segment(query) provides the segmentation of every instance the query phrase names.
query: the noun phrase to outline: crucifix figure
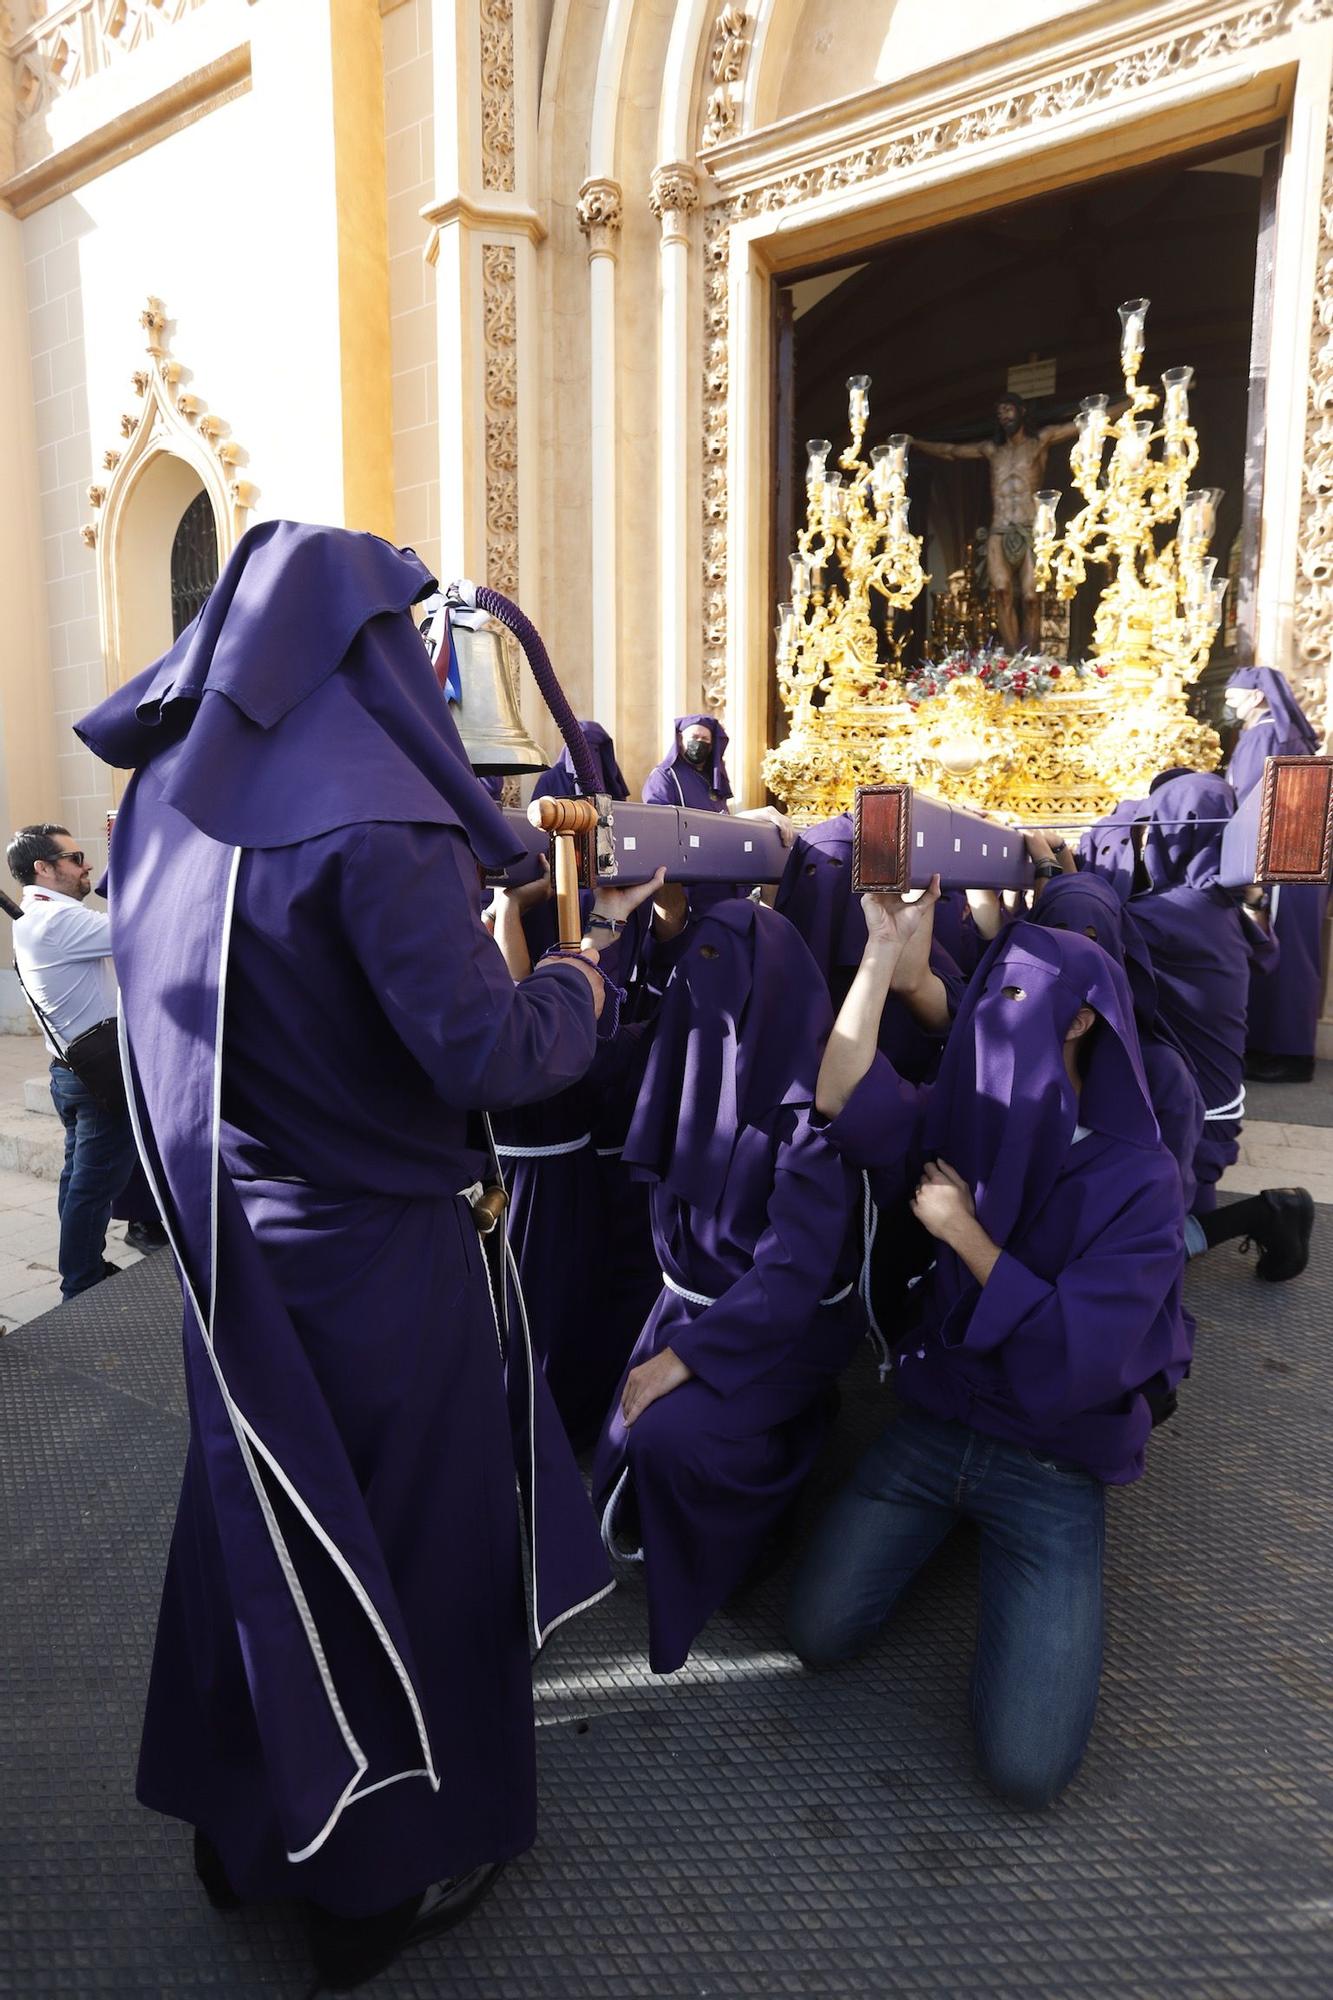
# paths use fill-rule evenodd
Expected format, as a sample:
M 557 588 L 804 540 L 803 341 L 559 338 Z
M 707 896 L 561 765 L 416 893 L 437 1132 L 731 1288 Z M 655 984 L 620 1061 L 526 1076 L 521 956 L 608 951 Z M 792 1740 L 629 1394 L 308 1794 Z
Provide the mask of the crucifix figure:
M 1072 423 L 1045 425 L 1034 433 L 1027 430 L 1027 406 L 1021 397 L 1005 394 L 995 405 L 997 427 L 994 437 L 965 444 L 912 440 L 918 450 L 944 460 L 984 459 L 989 463 L 992 515 L 986 542 L 986 572 L 995 602 L 996 621 L 1003 644 L 1012 652 L 1022 645 L 1034 653 L 1040 649 L 1041 608 L 1035 587 L 1032 540 L 1036 492 L 1044 485 L 1047 455 L 1052 444 L 1073 440 L 1078 433 Z

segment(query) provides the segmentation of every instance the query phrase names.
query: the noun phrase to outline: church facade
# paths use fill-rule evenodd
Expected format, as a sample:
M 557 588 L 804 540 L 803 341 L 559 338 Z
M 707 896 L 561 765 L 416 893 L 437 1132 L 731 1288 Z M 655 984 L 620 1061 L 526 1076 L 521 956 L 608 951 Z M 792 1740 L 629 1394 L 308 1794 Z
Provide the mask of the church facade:
M 11 0 L 0 18 L 0 391 L 9 450 L 0 508 L 0 588 L 8 623 L 0 670 L 0 795 L 9 825 L 55 810 L 93 847 L 114 788 L 70 732 L 80 712 L 163 649 L 248 523 L 284 515 L 372 529 L 415 547 L 442 576 L 472 575 L 518 597 L 539 626 L 578 709 L 611 728 L 632 781 L 660 755 L 674 714 L 711 706 L 726 714 L 737 792 L 754 804 L 772 725 L 781 325 L 776 294 L 949 225 L 1149 165 L 1263 143 L 1275 164 L 1255 301 L 1245 487 L 1252 516 L 1241 652 L 1284 668 L 1327 728 L 1333 615 L 1333 0 L 746 0 L 66 0 Z M 910 341 L 912 298 L 896 306 Z

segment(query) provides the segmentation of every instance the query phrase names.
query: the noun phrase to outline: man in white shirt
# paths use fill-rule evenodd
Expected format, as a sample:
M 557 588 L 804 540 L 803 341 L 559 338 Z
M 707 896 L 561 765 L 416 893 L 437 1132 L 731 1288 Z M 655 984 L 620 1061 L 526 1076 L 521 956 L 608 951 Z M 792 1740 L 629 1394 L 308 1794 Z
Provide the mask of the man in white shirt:
M 19 829 L 7 848 L 7 865 L 22 889 L 23 916 L 14 927 L 15 962 L 25 992 L 41 1022 L 51 1061 L 51 1094 L 65 1131 L 65 1155 L 57 1202 L 60 1225 L 59 1263 L 62 1297 L 67 1300 L 114 1273 L 117 1267 L 104 1258 L 106 1231 L 113 1203 L 127 1185 L 136 1151 L 128 1113 L 107 1110 L 63 1060 L 62 1051 L 72 1040 L 118 1011 L 109 917 L 81 907 L 91 888 L 90 867 L 64 827 L 45 822 Z

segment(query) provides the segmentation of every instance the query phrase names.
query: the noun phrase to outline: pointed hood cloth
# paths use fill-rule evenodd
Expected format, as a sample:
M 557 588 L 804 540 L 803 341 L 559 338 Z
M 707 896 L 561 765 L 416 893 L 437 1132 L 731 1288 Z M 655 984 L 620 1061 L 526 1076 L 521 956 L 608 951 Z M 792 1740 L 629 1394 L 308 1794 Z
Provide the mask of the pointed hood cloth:
M 740 1129 L 759 1125 L 779 1106 L 811 1104 L 824 1043 L 832 1024 L 831 1006 L 821 973 L 797 933 L 785 918 L 745 898 L 718 903 L 692 926 L 665 993 L 655 1038 L 622 1157 L 642 1178 L 661 1183 L 683 1202 L 708 1214 L 717 1210 Z
M 598 770 L 598 790 L 621 802 L 629 798 L 629 790 L 617 761 L 613 738 L 598 722 L 585 720 L 579 723 Z M 565 745 L 553 766 L 539 775 L 533 786 L 532 798 L 547 796 L 572 798 L 580 794 L 570 750 Z
M 1091 871 L 1061 875 L 1048 880 L 1030 915 L 1030 922 L 1039 926 L 1090 935 L 1124 970 L 1133 999 L 1135 1018 L 1141 1040 L 1152 1037 L 1188 1057 L 1159 1011 L 1158 986 L 1151 953 L 1131 907 L 1122 903 L 1111 884 L 1099 874 Z
M 704 783 L 722 800 L 732 797 L 732 789 L 724 761 L 729 738 L 726 730 L 718 718 L 712 714 L 698 713 L 675 718 L 673 748 L 655 767 L 655 772 L 665 778 L 672 774 L 678 767 Z M 710 772 L 707 778 L 685 756 L 682 744 L 682 731 L 694 724 L 706 725 L 712 733 L 713 754 Z
M 1081 870 L 1094 871 L 1109 881 L 1122 902 L 1127 902 L 1133 892 L 1136 856 L 1133 830 L 1136 822 L 1147 817 L 1149 806 L 1148 800 L 1127 799 L 1119 803 L 1105 819 L 1083 833 L 1078 843 L 1078 861 Z
M 1184 887 L 1225 898 L 1220 882 L 1222 839 L 1226 823 L 1236 812 L 1237 797 L 1233 787 L 1222 778 L 1206 774 L 1192 774 L 1171 779 L 1151 796 L 1141 858 L 1153 891 Z
M 1136 1146 L 1155 1147 L 1160 1140 L 1142 1067 L 1130 989 L 1123 970 L 1100 945 L 1076 933 L 1020 922 L 1002 932 L 979 963 L 955 1022 L 928 1106 L 922 1136 L 925 1157 L 942 1159 L 959 1173 L 974 1191 L 978 1218 L 992 1239 L 1003 1248 L 1020 1223 L 1032 1224 L 1062 1169 L 1076 1123 Z M 1087 1074 L 1077 1098 L 1062 1061 L 1064 1035 L 1084 1002 L 1097 1012 Z
M 1262 690 L 1269 715 L 1239 732 L 1225 775 L 1241 799 L 1245 798 L 1262 776 L 1265 761 L 1271 755 L 1308 755 L 1318 753 L 1320 742 L 1319 733 L 1301 708 L 1284 674 L 1274 668 L 1244 667 L 1231 674 L 1226 690 L 1254 688 Z
M 499 861 L 512 850 L 504 820 L 472 775 L 408 607 L 432 582 L 418 559 L 367 535 L 279 522 L 257 526 L 238 545 L 204 610 L 167 655 L 86 717 L 78 733 L 100 757 L 135 769 L 116 820 L 109 873 L 122 1043 L 135 1135 L 182 1273 L 192 1424 L 223 1535 L 222 1552 L 273 1804 L 292 1862 L 316 1853 L 349 1803 L 401 1778 L 439 1784 L 405 1624 L 351 1462 L 220 1153 L 228 943 L 236 879 L 246 846 L 287 845 L 363 819 L 459 826 L 481 858 Z M 312 1606 L 338 1588 L 378 1672 L 338 1677 L 338 1651 L 322 1641 Z M 605 1582 L 592 1521 L 588 1581 L 559 1549 L 565 1604 L 537 1600 L 539 1633 Z M 534 1438 L 530 1454 L 540 1482 L 544 1446 Z

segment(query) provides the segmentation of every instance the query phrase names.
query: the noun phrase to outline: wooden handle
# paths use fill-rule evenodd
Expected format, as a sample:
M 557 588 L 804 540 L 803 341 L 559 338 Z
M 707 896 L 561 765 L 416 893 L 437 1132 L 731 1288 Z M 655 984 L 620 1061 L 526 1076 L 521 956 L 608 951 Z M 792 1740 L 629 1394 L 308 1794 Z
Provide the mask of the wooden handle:
M 571 835 L 594 832 L 598 824 L 597 808 L 592 800 L 585 798 L 563 798 L 545 797 L 531 802 L 528 808 L 529 821 L 547 833 Z
M 557 835 L 555 842 L 555 878 L 558 936 L 561 945 L 578 947 L 582 941 L 582 920 L 577 848 L 573 836 Z M 551 804 L 572 803 L 552 799 Z

